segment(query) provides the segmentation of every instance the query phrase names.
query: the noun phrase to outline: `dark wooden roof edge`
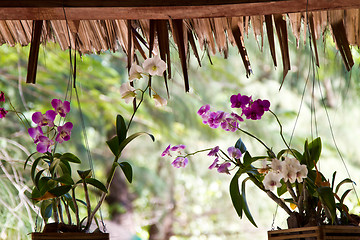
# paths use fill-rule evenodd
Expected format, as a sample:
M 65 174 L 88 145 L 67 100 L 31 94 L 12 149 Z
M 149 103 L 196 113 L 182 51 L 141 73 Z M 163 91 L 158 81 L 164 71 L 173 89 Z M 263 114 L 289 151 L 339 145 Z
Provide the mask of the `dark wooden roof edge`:
M 66 14 L 66 19 L 71 20 L 102 20 L 125 19 L 180 19 L 203 18 L 226 17 L 247 16 L 277 14 L 311 11 L 317 11 L 356 8 L 360 8 L 360 0 L 291 0 L 210 0 L 195 0 L 191 1 L 177 0 L 170 0 L 165 1 L 161 0 L 151 1 L 139 0 L 135 1 L 129 0 L 124 1 L 112 0 L 104 0 L 100 1 L 90 0 L 79 0 L 75 1 L 71 0 L 36 1 L 26 0 L 2 0 L 0 3 L 0 20 L 64 20 Z

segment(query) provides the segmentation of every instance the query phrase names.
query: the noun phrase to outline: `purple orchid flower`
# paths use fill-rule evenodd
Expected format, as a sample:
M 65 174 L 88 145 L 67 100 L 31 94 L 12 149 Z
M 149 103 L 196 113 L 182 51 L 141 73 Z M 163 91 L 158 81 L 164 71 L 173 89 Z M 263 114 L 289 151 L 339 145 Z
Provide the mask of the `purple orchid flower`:
M 219 166 L 217 169 L 218 172 L 221 173 L 225 173 L 230 174 L 229 169 L 228 169 L 231 165 L 231 163 L 227 162 L 224 163 L 220 165 Z
M 251 97 L 245 95 L 241 95 L 240 93 L 236 95 L 232 95 L 230 98 L 231 106 L 231 108 L 244 108 L 250 103 L 251 99 Z
M 66 101 L 63 102 L 59 99 L 53 99 L 51 102 L 52 107 L 54 108 L 56 113 L 60 113 L 58 114 L 62 117 L 65 117 L 66 115 L 70 110 L 70 102 Z
M 0 118 L 5 118 L 5 117 L 8 112 L 8 110 L 7 112 L 4 108 L 0 108 Z
M 170 156 L 171 158 L 170 149 L 171 145 L 167 145 L 169 146 L 162 152 L 161 157 Z
M 183 158 L 185 157 L 177 157 L 172 163 L 173 166 L 177 168 L 184 167 L 182 168 L 186 167 L 186 166 L 188 163 L 188 159 L 187 157 Z
M 203 106 L 198 110 L 197 114 L 201 116 L 207 113 L 210 109 L 210 105 L 208 104 Z
M 180 155 L 181 153 L 181 151 L 186 148 L 186 146 L 181 144 L 180 145 L 176 145 L 170 148 L 170 151 L 177 151 Z
M 219 162 L 218 156 L 208 168 L 211 169 L 220 167 L 219 166 L 218 162 Z
M 53 145 L 54 145 L 54 141 L 45 136 L 39 136 L 39 143 L 37 145 L 37 150 L 39 153 L 43 153 L 50 152 L 52 144 Z
M 67 122 L 62 126 L 58 126 L 57 131 L 58 131 L 58 135 L 57 135 L 55 140 L 60 143 L 62 143 L 64 141 L 68 141 L 70 139 L 71 135 L 71 131 L 73 127 L 73 124 L 71 122 Z
M 1 91 L 0 94 L 0 102 L 5 102 L 5 95 L 3 91 Z
M 39 138 L 41 136 L 43 136 L 43 132 L 41 127 L 39 126 L 38 126 L 34 128 L 29 128 L 28 131 L 29 135 L 34 139 L 34 143 L 36 144 L 40 141 Z
M 53 127 L 54 125 L 54 121 L 56 116 L 56 112 L 53 110 L 49 110 L 44 114 L 43 114 L 40 112 L 35 112 L 32 116 L 32 121 L 40 126 L 46 126 Z
M 230 147 L 227 149 L 228 153 L 231 158 L 239 159 L 242 155 L 241 151 L 239 151 L 241 150 L 237 148 L 232 146 L 233 147 Z
M 208 156 L 217 156 L 217 154 L 219 150 L 219 146 L 214 147 L 213 150 L 212 148 L 208 154 Z

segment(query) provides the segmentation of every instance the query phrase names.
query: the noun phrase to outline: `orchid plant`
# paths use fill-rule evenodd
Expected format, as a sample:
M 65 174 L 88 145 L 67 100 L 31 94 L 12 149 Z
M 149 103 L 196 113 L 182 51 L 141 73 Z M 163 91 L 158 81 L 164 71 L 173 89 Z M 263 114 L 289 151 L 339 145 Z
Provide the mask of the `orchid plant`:
M 135 64 L 131 68 L 129 72 L 129 80 L 120 87 L 120 94 L 126 103 L 134 102 L 134 110 L 127 124 L 121 115 L 116 116 L 116 135 L 106 142 L 114 156 L 113 163 L 105 184 L 93 177 L 91 169 L 83 170 L 77 170 L 77 176 L 73 176 L 72 165 L 81 163 L 80 159 L 72 153 L 60 153 L 56 151 L 58 145 L 70 140 L 74 124 L 65 120 L 70 111 L 70 102 L 57 99 L 51 101 L 52 108 L 44 113 L 36 112 L 32 114 L 32 124 L 27 120 L 22 113 L 17 112 L 9 100 L 10 109 L 5 110 L 4 105 L 7 98 L 2 90 L 0 96 L 0 118 L 4 118 L 10 112 L 14 112 L 25 126 L 36 147 L 36 152 L 32 153 L 25 161 L 24 167 L 31 165 L 31 178 L 34 185 L 30 198 L 39 206 L 42 218 L 47 223 L 51 217 L 54 221 L 56 231 L 81 231 L 88 232 L 97 212 L 103 203 L 108 192 L 117 168 L 122 170 L 127 180 L 131 183 L 133 177 L 132 166 L 127 162 L 121 161 L 121 154 L 124 148 L 134 139 L 142 135 L 147 135 L 154 141 L 153 135 L 145 132 L 139 132 L 129 135 L 129 131 L 132 121 L 144 98 L 145 91 L 150 87 L 153 91 L 153 96 L 156 106 L 166 105 L 167 101 L 156 93 L 149 83 L 144 89 L 136 89 L 131 85 L 135 79 L 139 79 L 146 75 L 152 76 L 157 75 L 162 75 L 166 68 L 166 63 L 157 56 L 144 60 L 143 68 Z M 100 197 L 95 207 L 91 205 L 89 185 L 101 192 Z M 85 217 L 80 219 L 79 205 L 84 205 L 87 213 Z M 78 199 L 76 189 L 83 188 L 84 200 Z M 137 92 L 141 92 L 139 102 L 136 103 Z M 44 231 L 49 231 L 50 223 L 46 225 Z M 75 220 L 71 219 L 75 214 Z
M 234 146 L 229 146 L 225 152 L 218 146 L 189 153 L 185 153 L 186 145 L 167 146 L 161 157 L 177 155 L 171 164 L 177 168 L 182 168 L 188 165 L 191 156 L 201 152 L 208 152 L 208 156 L 213 159 L 208 169 L 216 169 L 218 173 L 233 174 L 229 189 L 232 203 L 240 219 L 245 215 L 250 222 L 256 227 L 255 221 L 252 216 L 246 200 L 246 183 L 251 180 L 257 188 L 264 192 L 280 207 L 289 215 L 288 222 L 288 228 L 329 224 L 349 224 L 354 223 L 353 217 L 344 203 L 344 199 L 352 189 L 347 189 L 340 197 L 339 190 L 344 183 L 353 183 L 348 177 L 335 186 L 335 180 L 336 172 L 334 172 L 331 183 L 325 177 L 317 168 L 317 164 L 320 158 L 321 150 L 321 139 L 317 138 L 310 142 L 306 139 L 302 153 L 290 147 L 283 136 L 281 123 L 276 114 L 270 110 L 270 104 L 268 100 L 254 99 L 250 96 L 243 95 L 239 93 L 230 97 L 231 108 L 240 110 L 236 112 L 212 111 L 210 105 L 205 105 L 200 108 L 197 113 L 202 118 L 202 122 L 212 128 L 221 128 L 225 131 L 232 132 L 238 131 L 253 138 L 261 144 L 267 152 L 267 156 L 252 156 L 240 137 Z M 260 120 L 267 111 L 273 115 L 280 127 L 280 136 L 286 147 L 276 154 L 261 139 L 240 127 L 241 122 Z M 238 182 L 242 179 L 241 188 Z

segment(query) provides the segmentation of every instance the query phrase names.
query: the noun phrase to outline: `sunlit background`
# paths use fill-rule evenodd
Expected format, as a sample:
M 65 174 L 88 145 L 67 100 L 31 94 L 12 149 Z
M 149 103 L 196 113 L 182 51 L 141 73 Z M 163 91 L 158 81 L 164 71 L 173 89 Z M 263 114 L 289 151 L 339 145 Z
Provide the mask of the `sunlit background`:
M 152 99 L 147 95 L 135 118 L 131 131 L 144 131 L 154 134 L 156 142 L 141 136 L 125 149 L 122 158 L 134 166 L 134 180 L 132 184 L 127 183 L 122 173 L 118 172 L 107 203 L 101 210 L 101 216 L 111 234 L 111 239 L 210 239 L 267 239 L 267 230 L 286 227 L 286 213 L 248 181 L 247 186 L 247 199 L 249 207 L 258 227 L 254 227 L 247 219 L 240 219 L 233 208 L 229 193 L 229 184 L 232 176 L 207 169 L 213 160 L 204 153 L 191 156 L 187 168 L 176 169 L 171 166 L 172 158 L 160 158 L 161 153 L 168 145 L 185 144 L 187 153 L 219 145 L 224 151 L 241 137 L 252 155 L 266 155 L 266 150 L 258 142 L 237 132 L 233 133 L 211 128 L 203 124 L 196 112 L 203 104 L 210 104 L 213 110 L 231 111 L 229 99 L 231 95 L 239 93 L 271 101 L 271 110 L 276 113 L 282 122 L 284 134 L 293 147 L 302 151 L 305 139 L 322 138 L 323 149 L 319 167 L 330 180 L 335 170 L 337 171 L 336 182 L 350 176 L 356 184 L 360 184 L 360 150 L 359 146 L 360 92 L 360 51 L 352 48 L 355 64 L 351 72 L 346 72 L 339 54 L 331 37 L 325 37 L 325 43 L 319 42 L 320 68 L 315 67 L 308 40 L 300 42 L 298 48 L 295 38 L 290 40 L 291 69 L 280 88 L 283 79 L 280 50 L 277 55 L 278 67 L 274 67 L 266 42 L 255 38 L 252 32 L 244 39 L 254 73 L 247 79 L 241 58 L 236 48 L 231 48 L 227 59 L 220 55 L 210 56 L 203 52 L 201 68 L 192 55 L 189 60 L 190 92 L 185 94 L 181 67 L 176 51 L 172 48 L 173 77 L 169 81 L 169 97 L 167 107 L 156 108 Z M 74 90 L 70 90 L 72 109 L 68 119 L 74 123 L 72 139 L 59 147 L 59 151 L 75 152 L 83 161 L 82 168 L 91 168 L 82 126 L 83 121 L 96 176 L 104 182 L 113 159 L 105 141 L 113 135 L 116 114 L 122 114 L 127 122 L 132 114 L 132 104 L 125 104 L 119 93 L 120 85 L 128 80 L 126 54 L 105 52 L 99 55 L 77 55 L 76 81 L 79 102 Z M 30 190 L 31 183 L 29 167 L 24 170 L 23 165 L 28 155 L 36 150 L 24 127 L 19 122 L 16 115 L 9 113 L 0 123 L 0 239 L 30 239 L 30 234 L 41 223 L 37 209 L 26 197 Z M 0 46 L 0 90 L 5 92 L 16 109 L 23 112 L 30 120 L 32 112 L 48 110 L 52 98 L 64 99 L 72 76 L 69 51 L 60 51 L 58 46 L 49 43 L 40 49 L 39 62 L 36 85 L 25 84 L 29 47 Z M 265 114 L 261 121 L 245 122 L 241 127 L 255 134 L 276 152 L 285 148 L 279 134 L 279 126 L 270 114 Z M 166 96 L 166 91 L 162 77 L 151 80 L 159 95 Z M 347 202 L 354 214 L 359 214 L 358 200 L 354 190 Z

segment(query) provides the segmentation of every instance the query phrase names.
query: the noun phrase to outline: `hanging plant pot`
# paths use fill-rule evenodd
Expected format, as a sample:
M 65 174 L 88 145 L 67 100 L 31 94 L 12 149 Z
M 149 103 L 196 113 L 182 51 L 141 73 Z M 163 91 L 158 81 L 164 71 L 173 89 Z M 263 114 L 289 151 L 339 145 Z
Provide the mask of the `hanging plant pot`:
M 43 233 L 35 232 L 37 233 L 32 233 L 32 240 L 109 240 L 109 233 L 91 233 L 75 232 L 57 233 L 53 232 L 47 233 Z
M 294 228 L 282 230 L 268 231 L 268 240 L 293 240 L 297 239 L 316 240 L 360 240 L 360 226 L 327 225 L 319 226 L 298 228 Z

